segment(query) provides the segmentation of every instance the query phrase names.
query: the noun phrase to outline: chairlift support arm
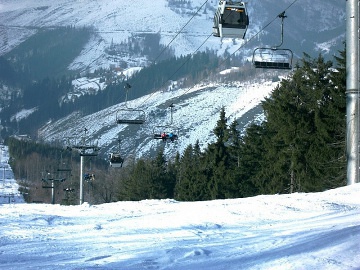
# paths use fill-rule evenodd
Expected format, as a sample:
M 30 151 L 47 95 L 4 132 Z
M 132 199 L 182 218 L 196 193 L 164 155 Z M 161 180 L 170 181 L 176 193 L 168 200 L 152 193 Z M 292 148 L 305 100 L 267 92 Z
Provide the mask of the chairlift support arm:
M 279 45 L 275 46 L 274 45 L 274 49 L 276 49 L 282 46 L 284 38 L 283 35 L 284 37 L 284 20 L 287 16 L 285 15 L 285 11 L 283 11 L 283 12 L 278 15 L 278 16 L 281 20 L 281 41 Z

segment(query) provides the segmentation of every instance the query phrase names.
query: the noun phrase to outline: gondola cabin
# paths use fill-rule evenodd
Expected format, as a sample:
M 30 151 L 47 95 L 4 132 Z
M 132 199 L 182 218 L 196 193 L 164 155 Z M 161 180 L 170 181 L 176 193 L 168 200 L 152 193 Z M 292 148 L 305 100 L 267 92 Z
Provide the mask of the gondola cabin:
M 119 168 L 117 167 L 122 167 L 124 160 L 120 155 L 121 154 L 115 153 L 111 153 L 110 156 L 110 167 Z
M 213 36 L 227 38 L 240 38 L 244 39 L 249 23 L 249 19 L 246 7 L 245 2 L 225 1 L 220 1 L 217 9 L 214 16 Z

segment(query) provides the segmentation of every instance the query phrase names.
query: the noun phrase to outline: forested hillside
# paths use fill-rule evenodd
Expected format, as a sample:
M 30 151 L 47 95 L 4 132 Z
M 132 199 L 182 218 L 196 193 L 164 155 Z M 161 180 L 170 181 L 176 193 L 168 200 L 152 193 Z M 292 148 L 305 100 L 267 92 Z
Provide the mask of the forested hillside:
M 25 83 L 28 81 L 36 81 L 41 80 L 47 77 L 60 77 L 63 75 L 71 74 L 72 72 L 68 70 L 68 67 L 75 57 L 79 55 L 85 44 L 88 42 L 91 35 L 91 28 L 85 28 L 63 27 L 57 27 L 52 29 L 45 29 L 34 35 L 6 54 L 4 56 L 8 61 L 17 74 L 19 80 Z
M 266 118 L 261 124 L 254 124 L 249 127 L 244 135 L 239 134 L 236 121 L 228 123 L 226 116 L 226 108 L 222 109 L 216 126 L 213 131 L 217 139 L 202 152 L 198 144 L 190 145 L 182 155 L 178 154 L 174 160 L 166 160 L 162 150 L 158 152 L 156 158 L 135 160 L 124 168 L 108 170 L 100 169 L 101 180 L 95 179 L 89 183 L 89 202 L 97 203 L 121 200 L 134 200 L 168 198 L 174 198 L 178 200 L 204 200 L 253 196 L 259 194 L 267 194 L 320 191 L 345 185 L 346 166 L 345 145 L 346 116 L 345 83 L 346 78 L 345 67 L 345 53 L 341 52 L 335 65 L 320 56 L 316 60 L 305 55 L 291 76 L 282 80 L 271 96 L 262 103 Z M 23 155 L 16 154 L 17 159 L 21 159 L 14 172 L 23 172 L 27 169 L 21 167 L 35 159 L 24 152 L 22 142 L 13 141 L 9 146 L 10 155 L 22 151 Z M 53 157 L 58 161 L 59 157 Z M 73 182 L 77 181 L 75 176 Z

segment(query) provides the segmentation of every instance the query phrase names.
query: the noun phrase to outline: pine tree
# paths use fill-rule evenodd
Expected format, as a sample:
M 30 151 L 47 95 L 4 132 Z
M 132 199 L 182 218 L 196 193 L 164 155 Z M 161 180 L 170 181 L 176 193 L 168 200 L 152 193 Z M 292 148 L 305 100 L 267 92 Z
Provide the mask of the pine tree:
M 156 157 L 151 163 L 151 183 L 150 188 L 151 186 L 149 197 L 151 199 L 163 199 L 168 198 L 173 195 L 171 195 L 173 188 L 174 190 L 173 180 L 169 178 L 169 175 L 167 169 L 167 161 L 166 161 L 163 148 L 161 148 Z
M 177 200 L 190 201 L 206 200 L 209 196 L 206 196 L 206 187 L 207 183 L 203 168 L 201 162 L 202 154 L 199 146 L 199 142 L 197 141 L 194 147 L 190 144 L 185 150 L 181 158 L 177 178 L 175 189 L 175 197 Z
M 342 152 L 332 146 L 337 143 L 342 133 L 335 124 L 343 127 L 344 121 L 343 108 L 345 103 L 333 102 L 345 94 L 330 80 L 332 62 L 325 62 L 322 56 L 312 60 L 306 54 L 302 61 L 302 66 L 297 68 L 289 79 L 283 80 L 270 97 L 263 102 L 266 118 L 265 127 L 267 131 L 268 141 L 265 145 L 265 162 L 268 166 L 272 163 L 271 167 L 267 168 L 262 167 L 262 176 L 268 176 L 264 183 L 264 190 L 268 192 L 309 191 L 319 191 L 329 187 L 327 179 L 332 178 L 341 167 Z
M 216 137 L 216 142 L 208 145 L 205 155 L 205 162 L 207 170 L 208 181 L 207 186 L 208 191 L 209 199 L 221 199 L 225 198 L 229 194 L 228 190 L 230 179 L 230 155 L 225 144 L 226 144 L 228 137 L 228 131 L 227 120 L 225 114 L 225 108 L 223 107 L 220 112 L 220 117 L 214 130 L 214 134 Z
M 240 167 L 241 147 L 242 142 L 240 133 L 237 127 L 237 122 L 233 121 L 228 130 L 227 151 L 229 155 L 229 167 L 227 172 L 228 178 L 228 185 L 227 183 L 225 198 L 231 198 L 242 197 L 240 189 L 240 184 L 242 180 Z
M 264 182 L 268 179 L 267 171 L 261 169 L 267 166 L 265 163 L 265 146 L 266 130 L 263 125 L 251 124 L 246 130 L 246 134 L 243 136 L 242 141 L 240 148 L 241 155 L 240 155 L 238 171 L 239 173 L 239 197 L 245 197 L 259 194 L 266 193 L 265 186 Z

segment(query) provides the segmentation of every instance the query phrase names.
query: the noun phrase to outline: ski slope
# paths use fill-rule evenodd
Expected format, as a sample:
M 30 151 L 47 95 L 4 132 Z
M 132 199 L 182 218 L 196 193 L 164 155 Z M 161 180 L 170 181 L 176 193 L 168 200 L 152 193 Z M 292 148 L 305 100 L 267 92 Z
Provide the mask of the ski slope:
M 319 193 L 298 193 L 287 195 L 265 195 L 248 198 L 194 202 L 181 202 L 169 199 L 165 200 L 148 200 L 133 202 L 128 201 L 97 205 L 84 204 L 76 206 L 69 206 L 38 204 L 26 204 L 19 201 L 0 202 L 0 269 L 43 269 L 124 269 L 128 270 L 149 269 L 179 269 L 183 270 L 216 269 L 236 270 L 241 269 L 315 269 L 348 270 L 360 269 L 360 202 L 358 198 L 360 183 Z

